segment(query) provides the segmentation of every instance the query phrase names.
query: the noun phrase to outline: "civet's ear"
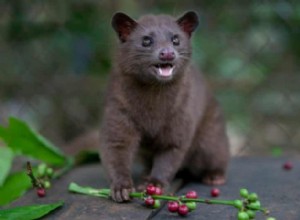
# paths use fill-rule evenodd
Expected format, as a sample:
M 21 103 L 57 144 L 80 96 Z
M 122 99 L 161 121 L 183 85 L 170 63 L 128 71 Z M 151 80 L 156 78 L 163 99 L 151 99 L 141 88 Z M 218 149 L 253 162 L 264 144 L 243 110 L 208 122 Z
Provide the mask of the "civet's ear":
M 112 19 L 112 26 L 117 33 L 119 38 L 121 42 L 126 42 L 126 41 L 128 37 L 135 28 L 137 26 L 137 22 L 131 18 L 127 15 L 121 12 L 115 13 Z
M 178 24 L 184 32 L 188 34 L 189 38 L 190 37 L 192 33 L 197 27 L 199 23 L 198 17 L 197 13 L 193 11 L 188 11 L 190 12 L 187 12 L 176 20 Z

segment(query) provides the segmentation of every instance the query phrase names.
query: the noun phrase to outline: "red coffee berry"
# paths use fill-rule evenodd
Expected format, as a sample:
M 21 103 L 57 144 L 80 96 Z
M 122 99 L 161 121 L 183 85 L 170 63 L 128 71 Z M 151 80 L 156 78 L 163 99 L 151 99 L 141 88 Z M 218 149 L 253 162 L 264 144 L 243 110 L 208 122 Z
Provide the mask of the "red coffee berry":
M 291 170 L 293 168 L 293 164 L 290 162 L 288 161 L 283 164 L 283 169 L 287 170 Z
M 162 189 L 159 187 L 155 187 L 155 195 L 162 195 Z
M 220 194 L 220 190 L 217 188 L 213 188 L 211 191 L 211 196 L 214 197 L 218 197 Z
M 145 204 L 148 206 L 153 206 L 155 204 L 155 200 L 151 197 L 149 197 L 145 199 Z
M 196 199 L 198 196 L 196 191 L 190 191 L 186 193 L 186 198 Z
M 40 197 L 44 197 L 46 194 L 46 192 L 44 188 L 38 188 L 37 191 L 36 191 L 38 196 Z
M 168 210 L 171 212 L 177 212 L 179 207 L 179 203 L 174 201 L 170 201 L 172 202 L 168 202 Z
M 184 216 L 186 216 L 187 215 L 189 211 L 188 207 L 184 204 L 183 204 L 179 206 L 178 211 L 177 211 L 179 215 Z
M 154 195 L 156 191 L 156 187 L 154 185 L 150 184 L 151 185 L 148 185 L 146 189 L 146 193 L 149 195 Z

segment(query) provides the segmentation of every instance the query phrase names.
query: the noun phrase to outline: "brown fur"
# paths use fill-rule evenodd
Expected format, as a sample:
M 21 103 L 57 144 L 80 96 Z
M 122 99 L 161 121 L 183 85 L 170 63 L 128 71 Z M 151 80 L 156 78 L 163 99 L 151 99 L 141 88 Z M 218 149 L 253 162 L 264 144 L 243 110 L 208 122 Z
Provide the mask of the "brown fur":
M 177 172 L 183 170 L 192 177 L 199 179 L 208 184 L 221 184 L 225 182 L 225 173 L 229 157 L 228 141 L 225 132 L 223 115 L 218 105 L 201 74 L 190 63 L 191 50 L 190 37 L 198 23 L 196 13 L 188 12 L 177 20 L 170 16 L 145 16 L 136 22 L 122 13 L 117 13 L 113 19 L 113 26 L 118 33 L 121 42 L 114 68 L 111 74 L 106 97 L 101 138 L 101 158 L 111 183 L 112 195 L 113 199 L 119 202 L 129 199 L 129 194 L 134 188 L 131 176 L 131 169 L 133 161 L 137 154 L 142 155 L 146 166 L 150 172 L 145 184 L 152 183 L 166 188 Z M 162 79 L 157 76 L 151 64 L 160 62 L 157 57 L 158 52 L 163 46 L 175 51 L 176 59 L 171 62 L 175 65 L 174 73 L 170 79 Z M 151 48 L 142 48 L 141 43 L 141 37 L 154 33 L 154 42 Z M 180 46 L 174 46 L 169 40 L 169 34 L 179 34 Z

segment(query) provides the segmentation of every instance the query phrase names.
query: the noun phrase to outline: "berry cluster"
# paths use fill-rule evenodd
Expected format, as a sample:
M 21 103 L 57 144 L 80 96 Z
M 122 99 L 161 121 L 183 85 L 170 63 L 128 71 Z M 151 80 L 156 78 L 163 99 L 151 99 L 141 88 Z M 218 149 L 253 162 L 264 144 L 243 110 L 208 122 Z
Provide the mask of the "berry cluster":
M 155 199 L 151 196 L 158 195 L 162 195 L 162 189 L 159 187 L 155 187 L 154 185 L 150 184 L 149 184 L 146 189 L 146 197 L 144 199 L 146 206 L 154 208 L 159 208 L 161 206 L 160 201 L 161 200 Z
M 235 207 L 239 210 L 237 215 L 237 219 L 240 220 L 247 220 L 254 219 L 257 211 L 261 211 L 262 209 L 260 201 L 258 199 L 258 195 L 255 193 L 249 193 L 248 190 L 243 188 L 244 189 L 240 189 L 240 196 L 243 198 L 240 200 L 234 200 L 233 202 Z M 266 220 L 268 220 L 275 219 L 271 217 Z
M 176 213 L 181 216 L 186 216 L 190 212 L 196 209 L 196 202 L 211 204 L 225 204 L 230 205 L 238 209 L 237 220 L 250 220 L 255 218 L 257 211 L 263 211 L 267 214 L 267 211 L 261 207 L 260 202 L 256 193 L 249 193 L 247 189 L 240 189 L 240 196 L 243 198 L 231 201 L 216 201 L 199 199 L 196 191 L 191 191 L 187 192 L 184 196 L 177 197 L 167 196 L 162 195 L 162 189 L 153 185 L 148 185 L 145 192 L 144 196 L 145 204 L 150 207 L 155 208 L 159 208 L 161 204 L 159 199 L 168 200 L 168 210 L 172 213 Z M 217 188 L 212 188 L 210 192 L 212 197 L 218 197 L 220 194 L 220 190 Z M 274 218 L 270 217 L 266 220 L 274 220 Z
M 190 212 L 196 209 L 196 202 L 192 201 L 184 202 L 180 200 L 184 198 L 191 199 L 196 199 L 198 198 L 197 193 L 196 191 L 189 191 L 185 196 L 178 198 L 172 200 L 168 202 L 168 210 L 173 213 L 177 213 L 181 216 L 185 216 L 186 215 Z M 145 193 L 144 201 L 146 206 L 153 208 L 158 208 L 162 205 L 161 204 L 159 199 L 162 194 L 162 189 L 159 187 L 155 187 L 155 186 L 151 184 L 147 186 Z M 164 196 L 162 196 L 161 199 L 164 199 Z
M 50 188 L 51 186 L 50 180 L 52 179 L 54 174 L 54 170 L 50 167 L 43 163 L 38 165 L 37 170 L 37 178 L 33 173 L 32 168 L 30 162 L 27 162 L 27 175 L 30 177 L 32 184 L 33 187 L 36 188 L 36 192 L 39 197 L 43 197 L 46 196 L 46 189 Z
M 40 197 L 44 197 L 46 194 L 46 190 L 44 189 L 48 189 L 52 186 L 51 185 L 50 181 L 53 176 L 54 172 L 53 168 L 49 167 L 44 163 L 40 164 L 39 164 L 37 168 L 37 178 L 41 184 L 35 188 L 37 188 L 37 195 Z
M 178 201 L 169 201 L 168 204 L 168 210 L 173 213 L 177 212 L 179 216 L 185 216 L 190 212 L 196 209 L 196 202 L 192 201 L 185 202 L 185 203 L 178 199 Z M 197 199 L 198 197 L 197 192 L 195 191 L 188 191 L 185 196 L 181 197 L 182 198 L 193 199 Z

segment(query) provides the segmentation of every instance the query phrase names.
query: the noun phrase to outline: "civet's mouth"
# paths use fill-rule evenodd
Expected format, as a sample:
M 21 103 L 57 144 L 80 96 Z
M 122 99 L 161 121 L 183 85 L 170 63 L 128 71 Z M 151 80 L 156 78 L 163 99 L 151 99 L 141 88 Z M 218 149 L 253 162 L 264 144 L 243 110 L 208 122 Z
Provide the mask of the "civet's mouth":
M 168 63 L 161 63 L 163 64 L 158 64 L 154 65 L 157 70 L 159 76 L 165 77 L 169 77 L 172 76 L 174 67 L 172 64 Z

